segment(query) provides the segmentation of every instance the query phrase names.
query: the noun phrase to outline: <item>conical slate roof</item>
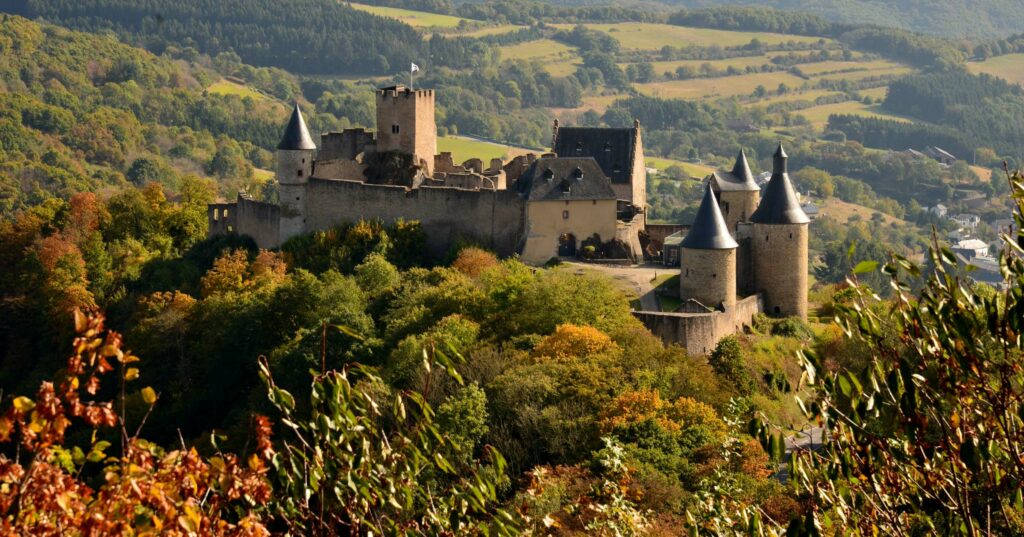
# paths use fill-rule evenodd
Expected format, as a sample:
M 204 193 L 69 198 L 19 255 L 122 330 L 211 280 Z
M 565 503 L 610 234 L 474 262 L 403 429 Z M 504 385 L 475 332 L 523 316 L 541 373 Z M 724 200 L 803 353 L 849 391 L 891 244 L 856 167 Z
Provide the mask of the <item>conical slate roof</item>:
M 297 103 L 294 108 L 283 137 L 277 148 L 279 150 L 315 150 L 316 147 L 310 135 L 298 105 Z
M 808 223 L 809 219 L 800 206 L 787 171 L 787 156 L 781 144 L 780 144 L 774 156 L 773 174 L 763 193 L 762 198 L 757 210 L 751 216 L 751 222 L 762 224 L 803 224 Z
M 706 187 L 704 197 L 699 208 L 692 227 L 680 245 L 682 248 L 695 249 L 736 249 L 738 245 L 731 235 L 722 215 L 716 198 L 710 185 Z
M 728 172 L 719 170 L 713 171 L 713 175 L 716 191 L 758 191 L 759 187 L 755 181 L 746 157 L 745 152 L 741 149 L 738 155 L 732 170 Z

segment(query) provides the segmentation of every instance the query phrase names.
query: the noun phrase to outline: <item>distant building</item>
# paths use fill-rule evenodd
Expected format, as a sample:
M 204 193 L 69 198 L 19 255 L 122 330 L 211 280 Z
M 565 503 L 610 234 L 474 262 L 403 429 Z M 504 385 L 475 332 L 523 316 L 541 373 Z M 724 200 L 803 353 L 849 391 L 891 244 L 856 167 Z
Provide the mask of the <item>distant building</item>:
M 970 259 L 974 257 L 988 257 L 989 246 L 987 242 L 977 239 L 965 239 L 955 244 L 952 249 L 958 254 L 962 255 L 965 259 Z
M 929 146 L 925 149 L 924 153 L 928 156 L 939 162 L 941 164 L 945 166 L 952 166 L 959 159 L 950 153 L 938 147 Z
M 948 208 L 944 205 L 940 203 L 933 207 L 927 208 L 928 212 L 941 218 L 946 216 L 948 213 Z
M 820 211 L 817 205 L 809 201 L 801 207 L 805 214 L 813 221 L 818 217 Z
M 976 229 L 980 222 L 980 217 L 977 215 L 966 213 L 953 215 L 950 219 L 963 229 L 972 230 Z

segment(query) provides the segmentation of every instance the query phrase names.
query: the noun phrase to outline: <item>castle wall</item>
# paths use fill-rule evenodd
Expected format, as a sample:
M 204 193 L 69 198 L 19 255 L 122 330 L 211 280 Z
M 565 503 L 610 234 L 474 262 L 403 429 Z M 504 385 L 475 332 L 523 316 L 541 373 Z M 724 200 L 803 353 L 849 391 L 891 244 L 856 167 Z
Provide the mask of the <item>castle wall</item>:
M 675 343 L 684 347 L 691 356 L 705 355 L 711 352 L 720 339 L 730 335 L 742 332 L 744 326 L 752 324 L 754 315 L 762 311 L 761 296 L 755 295 L 737 301 L 735 305 L 723 312 L 718 311 L 710 313 L 675 313 L 634 311 L 634 316 L 644 324 L 652 333 L 660 338 L 667 344 Z
M 752 214 L 756 210 L 760 200 L 760 191 L 722 191 L 716 193 L 719 199 L 719 204 L 723 217 L 730 232 L 735 239 L 737 235 L 737 227 L 739 222 L 747 222 Z
M 208 204 L 207 210 L 208 228 L 208 236 L 221 235 L 235 233 L 237 229 L 237 203 L 218 203 L 216 204 Z
M 727 308 L 734 306 L 736 299 L 736 249 L 724 249 L 718 250 L 681 248 L 680 297 L 685 300 L 693 299 L 708 307 L 716 308 L 723 304 Z
M 737 291 L 738 295 L 743 296 L 754 294 L 756 290 L 754 286 L 752 241 L 753 229 L 753 224 L 749 222 L 740 222 L 737 227 L 733 238 L 738 242 L 736 267 Z
M 380 219 L 387 223 L 400 219 L 420 221 L 427 236 L 429 248 L 434 255 L 442 256 L 461 239 L 471 240 L 493 249 L 500 255 L 508 256 L 517 252 L 525 225 L 525 202 L 515 191 L 477 191 L 449 188 L 425 187 L 409 190 L 401 186 L 381 185 L 369 185 L 352 181 L 342 181 L 314 178 L 309 181 L 307 231 L 322 230 L 343 222 L 353 222 L 362 219 Z
M 365 181 L 364 171 L 366 170 L 366 165 L 356 160 L 338 159 L 325 160 L 321 157 L 316 160 L 314 173 L 317 177 L 331 179 L 358 181 Z
M 597 234 L 603 242 L 616 237 L 616 200 L 601 200 L 531 201 L 527 207 L 526 240 L 521 256 L 525 263 L 539 265 L 558 255 L 560 237 L 564 234 L 570 234 L 575 237 L 577 252 L 583 240 Z
M 628 245 L 632 261 L 643 260 L 643 248 L 640 242 L 639 232 L 645 228 L 645 222 L 646 218 L 644 214 L 639 213 L 634 215 L 632 219 L 628 221 L 619 220 L 616 224 L 616 239 Z
M 280 208 L 275 204 L 260 202 L 239 196 L 236 205 L 236 217 L 237 227 L 235 228 L 237 233 L 252 237 L 260 248 L 270 249 L 279 247 L 281 242 L 279 235 Z
M 374 134 L 361 128 L 347 129 L 341 132 L 331 132 L 321 135 L 321 147 L 317 160 L 329 160 L 340 159 L 353 160 L 360 154 L 368 151 L 372 152 L 375 144 Z
M 631 196 L 624 199 L 630 199 L 635 207 L 646 214 L 647 194 L 646 195 L 647 179 L 647 173 L 642 141 L 642 132 L 640 128 L 636 128 L 637 133 L 635 142 L 634 157 L 632 164 L 632 173 Z
M 751 240 L 753 257 L 752 268 L 755 289 L 764 294 L 765 312 L 771 315 L 784 316 L 796 316 L 807 319 L 808 271 L 808 224 L 779 225 L 761 224 L 754 223 Z

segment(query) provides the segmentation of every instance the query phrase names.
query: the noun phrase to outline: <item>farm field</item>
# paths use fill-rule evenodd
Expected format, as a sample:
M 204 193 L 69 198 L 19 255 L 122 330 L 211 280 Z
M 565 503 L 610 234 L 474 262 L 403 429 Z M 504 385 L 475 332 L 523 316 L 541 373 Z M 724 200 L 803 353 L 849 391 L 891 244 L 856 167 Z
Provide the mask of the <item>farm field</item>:
M 782 103 L 800 101 L 808 101 L 813 102 L 820 97 L 837 95 L 841 95 L 842 92 L 827 90 L 809 90 L 805 91 L 791 91 L 781 95 L 777 95 L 745 103 L 748 106 L 765 106 Z
M 713 167 L 700 164 L 697 164 L 665 158 L 655 157 L 645 155 L 645 159 L 647 166 L 660 170 L 664 170 L 672 166 L 679 166 L 688 174 L 692 177 L 699 178 L 704 178 L 715 170 Z
M 471 158 L 481 158 L 485 163 L 493 158 L 501 158 L 506 160 L 529 151 L 522 149 L 460 136 L 438 137 L 438 152 L 451 152 L 455 162 L 460 163 Z
M 663 24 L 630 22 L 632 23 L 602 24 L 585 24 L 586 27 L 604 32 L 618 40 L 624 49 L 645 50 L 657 50 L 667 45 L 678 47 L 686 45 L 717 46 L 734 46 L 747 44 L 755 38 L 765 44 L 770 45 L 790 42 L 817 43 L 821 38 L 758 32 L 742 32 L 685 27 Z M 571 29 L 572 25 L 564 24 L 557 27 Z
M 803 64 L 795 66 L 806 75 L 812 76 L 836 73 L 841 71 L 850 73 L 864 71 L 872 71 L 887 70 L 906 67 L 893 62 L 883 60 L 861 61 L 831 61 Z
M 857 81 L 869 78 L 886 76 L 887 77 L 895 77 L 909 74 L 914 71 L 912 68 L 905 66 L 890 67 L 843 73 L 836 73 L 817 77 L 813 80 L 844 80 Z
M 968 70 L 973 73 L 986 73 L 1006 80 L 1009 82 L 1024 85 L 1024 53 L 1019 53 L 994 57 L 981 62 L 971 62 L 967 64 Z
M 805 117 L 813 126 L 819 129 L 824 128 L 827 124 L 829 116 L 836 114 L 849 114 L 867 117 L 875 117 L 893 120 L 910 124 L 910 120 L 881 111 L 880 105 L 866 105 L 858 101 L 848 101 L 840 103 L 821 105 L 794 112 Z
M 578 60 L 574 48 L 549 39 L 540 39 L 502 48 L 501 53 L 503 59 L 521 59 L 529 61 L 535 59 L 543 59 L 547 62 L 556 62 L 560 60 L 564 62 L 573 62 Z
M 845 202 L 834 197 L 831 197 L 823 202 L 819 200 L 814 201 L 819 207 L 820 212 L 819 217 L 829 217 L 838 222 L 843 223 L 847 223 L 855 214 L 863 220 L 870 220 L 873 214 L 878 212 L 882 215 L 883 219 L 886 224 L 896 223 L 902 225 L 907 225 L 906 221 L 861 205 Z
M 354 3 L 350 3 L 350 7 L 377 15 L 397 19 L 414 27 L 432 27 L 453 28 L 459 25 L 459 23 L 467 19 L 446 15 L 404 9 L 391 7 L 375 6 Z
M 508 25 L 501 25 L 497 26 L 492 26 L 466 32 L 459 33 L 460 36 L 471 37 L 480 37 L 510 33 L 523 28 L 522 26 Z
M 887 85 L 882 87 L 872 88 L 871 89 L 861 90 L 858 93 L 863 96 L 867 96 L 871 97 L 876 100 L 883 100 L 887 97 L 888 89 Z
M 759 86 L 763 86 L 767 89 L 773 90 L 781 84 L 785 84 L 791 88 L 801 87 L 806 81 L 786 72 L 780 72 L 759 73 L 726 77 L 657 82 L 639 84 L 635 85 L 638 91 L 646 95 L 656 96 L 664 98 L 699 99 L 703 98 L 726 97 L 751 94 Z
M 270 97 L 244 84 L 240 84 L 226 79 L 221 79 L 207 87 L 208 93 L 223 95 L 235 95 L 243 98 L 250 97 L 256 101 L 269 100 Z
M 679 60 L 650 62 L 654 69 L 655 73 L 662 74 L 667 73 L 674 73 L 680 67 L 688 67 L 696 71 L 706 64 L 723 71 L 731 67 L 742 70 L 748 67 L 760 67 L 767 64 L 772 66 L 772 59 L 781 56 L 787 56 L 791 52 L 771 52 L 766 54 L 751 56 L 740 56 L 726 59 L 708 60 Z M 806 57 L 814 52 L 797 51 L 792 54 L 798 57 Z M 624 68 L 630 64 L 621 62 L 620 67 Z

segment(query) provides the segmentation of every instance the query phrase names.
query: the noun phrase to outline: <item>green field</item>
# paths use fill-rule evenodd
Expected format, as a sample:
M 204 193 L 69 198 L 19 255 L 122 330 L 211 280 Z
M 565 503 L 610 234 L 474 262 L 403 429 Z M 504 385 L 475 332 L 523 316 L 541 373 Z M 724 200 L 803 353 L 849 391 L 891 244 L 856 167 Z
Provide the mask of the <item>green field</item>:
M 229 95 L 236 95 L 243 98 L 250 97 L 257 101 L 270 99 L 266 95 L 245 85 L 236 83 L 225 79 L 221 79 L 207 87 L 207 91 L 212 94 Z
M 994 57 L 981 62 L 972 62 L 967 64 L 968 69 L 973 73 L 986 73 L 1006 80 L 1009 82 L 1024 85 L 1024 53 L 1019 53 Z
M 785 84 L 791 88 L 801 87 L 806 81 L 786 72 L 771 72 L 727 77 L 694 79 L 636 84 L 637 90 L 643 94 L 665 98 L 696 99 L 745 95 L 750 95 L 759 85 L 773 91 L 781 84 Z
M 352 3 L 348 4 L 353 8 L 382 16 L 397 19 L 412 26 L 423 27 L 453 28 L 459 25 L 459 23 L 467 19 L 451 16 L 391 7 L 374 6 Z
M 692 177 L 699 178 L 704 178 L 715 170 L 713 167 L 665 158 L 645 156 L 645 162 L 647 166 L 660 170 L 664 170 L 672 166 L 679 166 L 688 174 Z
M 491 26 L 479 29 L 461 33 L 458 35 L 469 37 L 479 37 L 506 34 L 523 28 L 522 26 L 508 25 L 500 25 L 498 26 Z
M 869 78 L 885 76 L 890 77 L 895 77 L 909 74 L 914 71 L 912 68 L 904 66 L 896 66 L 843 73 L 838 73 L 816 77 L 815 80 L 847 80 L 856 81 Z
M 901 122 L 910 123 L 908 119 L 886 113 L 881 110 L 881 105 L 866 105 L 857 101 L 849 101 L 845 102 L 811 107 L 794 113 L 804 116 L 813 126 L 820 129 L 826 127 L 829 116 L 833 114 L 848 114 L 867 117 L 873 117 L 893 120 Z
M 828 90 L 809 90 L 807 91 L 791 91 L 781 95 L 776 95 L 762 99 L 749 102 L 746 106 L 766 106 L 781 103 L 799 101 L 808 101 L 813 102 L 820 97 L 837 95 L 841 95 L 841 92 Z
M 758 32 L 741 32 L 685 27 L 663 24 L 629 22 L 631 23 L 601 24 L 586 24 L 587 27 L 607 33 L 618 40 L 624 49 L 657 50 L 667 45 L 679 47 L 687 45 L 712 46 L 716 45 L 724 47 L 744 45 L 750 43 L 752 39 L 757 39 L 768 45 L 791 42 L 817 43 L 821 38 Z M 572 25 L 557 25 L 558 26 L 571 29 Z
M 530 151 L 458 136 L 438 137 L 438 152 L 452 152 L 454 162 L 458 164 L 472 158 L 479 158 L 485 162 L 485 168 L 491 158 L 501 158 L 505 160 Z
M 502 48 L 501 53 L 502 59 L 508 60 L 521 59 L 525 60 L 542 59 L 546 61 L 574 61 L 577 59 L 574 48 L 549 39 L 539 39 Z
M 797 65 L 796 67 L 804 74 L 810 76 L 823 75 L 833 73 L 837 73 L 841 71 L 850 73 L 864 71 L 871 71 L 888 70 L 905 67 L 901 65 L 893 62 L 881 60 L 873 60 L 871 61 L 833 61 L 819 62 Z

